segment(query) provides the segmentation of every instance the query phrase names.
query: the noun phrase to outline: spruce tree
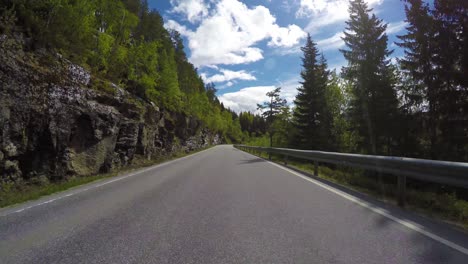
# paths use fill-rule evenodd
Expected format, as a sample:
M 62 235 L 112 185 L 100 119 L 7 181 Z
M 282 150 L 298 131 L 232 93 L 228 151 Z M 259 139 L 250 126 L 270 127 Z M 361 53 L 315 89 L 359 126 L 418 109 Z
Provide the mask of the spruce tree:
M 353 97 L 350 103 L 350 116 L 353 128 L 359 133 L 358 147 L 364 152 L 372 154 L 391 154 L 391 146 L 395 144 L 394 130 L 398 103 L 394 89 L 392 68 L 388 56 L 392 53 L 387 48 L 387 36 L 385 32 L 387 26 L 371 12 L 364 0 L 352 0 L 349 8 L 350 18 L 347 22 L 344 39 L 347 49 L 341 50 L 349 65 L 343 68 L 343 76 L 351 87 Z
M 447 159 L 461 161 L 466 161 L 468 157 L 468 116 L 468 67 L 467 63 L 468 49 L 468 1 L 440 0 L 435 0 L 433 14 L 435 22 L 434 24 L 435 34 L 435 45 L 436 56 L 434 56 L 435 70 L 438 80 L 438 116 L 440 120 L 438 124 L 439 133 L 438 138 L 439 143 L 435 152 L 438 154 L 437 159 Z
M 447 0 L 443 1 L 435 1 L 432 9 L 421 0 L 406 0 L 405 8 L 408 26 L 406 35 L 398 36 L 402 42 L 397 44 L 405 49 L 405 57 L 400 60 L 401 69 L 412 83 L 409 89 L 403 91 L 407 98 L 410 98 L 410 106 L 424 106 L 419 108 L 421 119 L 427 119 L 427 122 L 419 121 L 426 124 L 426 130 L 430 133 L 426 135 L 424 129 L 420 132 L 422 138 L 428 138 L 429 145 L 424 147 L 429 150 L 428 157 L 435 159 L 468 160 L 468 151 L 465 147 L 468 143 L 468 134 L 464 128 L 468 126 L 468 82 L 466 77 L 468 52 L 468 22 L 468 4 L 462 1 Z
M 332 122 L 331 114 L 327 107 L 326 94 L 329 73 L 325 59 L 322 55 L 319 59 L 319 54 L 316 45 L 308 34 L 305 46 L 301 48 L 303 52 L 302 64 L 303 68 L 301 75 L 302 81 L 294 102 L 296 106 L 293 116 L 294 118 L 294 124 L 298 131 L 298 138 L 294 144 L 300 147 L 308 149 L 329 150 L 329 138 Z
M 403 73 L 409 75 L 411 84 L 406 86 L 409 88 L 403 91 L 408 99 L 408 107 L 411 107 L 422 112 L 426 112 L 428 116 L 428 125 L 429 139 L 431 152 L 430 157 L 435 159 L 437 155 L 436 147 L 438 138 L 437 134 L 437 130 L 439 119 L 437 114 L 438 110 L 438 80 L 434 66 L 434 55 L 436 50 L 434 36 L 434 28 L 435 22 L 430 13 L 429 6 L 421 0 L 406 0 L 407 4 L 405 8 L 408 26 L 406 35 L 398 36 L 402 42 L 396 44 L 404 49 L 405 55 L 399 62 Z M 427 105 L 426 109 L 422 106 L 425 102 Z

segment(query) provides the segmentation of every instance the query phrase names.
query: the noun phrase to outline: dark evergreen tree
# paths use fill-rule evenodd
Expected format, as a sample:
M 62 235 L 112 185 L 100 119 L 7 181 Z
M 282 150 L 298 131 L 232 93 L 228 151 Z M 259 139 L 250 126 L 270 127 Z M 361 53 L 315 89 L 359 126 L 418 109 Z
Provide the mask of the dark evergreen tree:
M 408 99 L 407 106 L 419 110 L 416 114 L 418 123 L 425 124 L 419 134 L 422 139 L 426 139 L 430 143 L 421 147 L 429 150 L 426 156 L 433 159 L 468 160 L 468 149 L 464 146 L 468 145 L 468 132 L 464 128 L 468 126 L 468 82 L 466 77 L 468 52 L 468 4 L 464 1 L 435 1 L 433 10 L 421 0 L 406 0 L 405 10 L 408 24 L 407 33 L 399 37 L 402 42 L 397 44 L 405 49 L 405 57 L 400 60 L 401 69 L 410 83 L 402 92 Z
M 215 86 L 214 83 L 208 83 L 205 88 L 208 99 L 211 102 L 213 102 L 218 99 L 216 97 L 216 92 L 218 91 Z M 219 104 L 219 101 L 218 102 Z
M 386 25 L 371 12 L 372 11 L 363 0 L 352 0 L 349 7 L 350 19 L 346 22 L 347 26 L 343 38 L 348 49 L 341 50 L 349 65 L 343 68 L 343 75 L 351 87 L 353 97 L 350 103 L 350 115 L 353 127 L 360 135 L 359 143 L 360 150 L 371 154 L 391 154 L 391 148 L 395 143 L 394 127 L 397 116 L 397 107 L 398 103 L 394 89 L 392 68 L 388 56 L 392 53 L 387 48 Z
M 409 75 L 408 81 L 403 92 L 407 99 L 407 108 L 411 108 L 418 112 L 422 112 L 427 113 L 428 119 L 428 127 L 429 134 L 427 135 L 429 139 L 432 158 L 436 158 L 437 154 L 436 147 L 437 141 L 438 113 L 438 78 L 433 66 L 434 64 L 434 53 L 436 49 L 434 45 L 434 30 L 435 22 L 433 18 L 430 14 L 429 6 L 421 0 L 407 0 L 407 4 L 405 7 L 406 17 L 406 21 L 409 25 L 407 28 L 407 34 L 399 37 L 402 42 L 396 44 L 404 48 L 405 57 L 399 60 L 403 73 Z M 427 107 L 423 106 L 427 103 Z
M 438 132 L 436 149 L 432 152 L 437 152 L 437 159 L 464 161 L 468 160 L 468 69 L 467 65 L 468 51 L 468 1 L 442 0 L 436 0 L 434 3 L 434 9 L 433 14 L 435 23 L 435 39 L 434 66 L 438 82 L 437 102 Z
M 302 86 L 298 88 L 298 93 L 294 102 L 296 106 L 294 113 L 294 124 L 298 131 L 299 136 L 295 145 L 308 149 L 329 150 L 329 141 L 331 130 L 332 121 L 331 112 L 327 109 L 326 92 L 329 74 L 326 61 L 323 55 L 319 57 L 318 51 L 316 45 L 308 34 L 305 46 L 301 48 L 304 54 L 302 60 L 303 69 L 301 73 L 302 82 Z

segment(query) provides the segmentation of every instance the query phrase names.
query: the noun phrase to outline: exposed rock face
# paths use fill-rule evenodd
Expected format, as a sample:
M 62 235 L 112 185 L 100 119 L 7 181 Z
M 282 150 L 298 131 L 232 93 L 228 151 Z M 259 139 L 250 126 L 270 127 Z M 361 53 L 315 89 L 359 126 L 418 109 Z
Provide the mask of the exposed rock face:
M 204 128 L 198 120 L 178 113 L 172 113 L 160 109 L 152 103 L 146 102 L 130 94 L 115 85 L 111 85 L 107 92 L 99 91 L 93 88 L 99 80 L 95 79 L 84 69 L 58 56 L 53 57 L 45 52 L 23 52 L 22 37 L 14 38 L 3 35 L 0 38 L 0 184 L 7 182 L 18 182 L 46 177 L 50 180 L 60 179 L 70 175 L 88 175 L 108 171 L 131 164 L 137 158 L 151 159 L 177 151 L 188 151 L 220 143 L 220 137 Z

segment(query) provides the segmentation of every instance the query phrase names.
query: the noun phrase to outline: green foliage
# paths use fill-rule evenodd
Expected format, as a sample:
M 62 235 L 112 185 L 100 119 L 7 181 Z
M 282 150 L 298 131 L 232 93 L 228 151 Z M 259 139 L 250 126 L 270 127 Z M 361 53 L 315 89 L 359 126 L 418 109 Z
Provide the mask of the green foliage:
M 277 115 L 275 119 L 271 125 L 271 130 L 273 134 L 273 145 L 276 147 L 287 147 L 290 143 L 290 139 L 289 135 L 292 134 L 293 127 L 292 120 L 292 113 L 289 107 L 287 106 L 281 108 L 281 111 Z
M 259 115 L 255 115 L 249 112 L 241 112 L 239 115 L 239 120 L 242 131 L 246 132 L 249 137 L 257 137 L 265 133 L 266 133 L 266 128 L 267 126 L 266 121 L 263 117 Z
M 328 139 L 328 148 L 336 151 L 337 150 L 343 152 L 357 152 L 357 133 L 351 129 L 350 120 L 346 117 L 347 105 L 347 99 L 349 96 L 346 85 L 338 76 L 334 70 L 330 74 L 325 93 L 325 98 L 327 110 L 331 119 L 330 133 Z
M 161 91 L 159 98 L 149 98 L 154 100 L 163 105 L 170 110 L 175 111 L 181 108 L 181 93 L 179 89 L 177 70 L 177 66 L 174 60 L 173 48 L 168 51 L 164 49 L 160 49 L 159 58 L 160 80 L 157 90 Z
M 260 137 L 254 137 L 249 139 L 245 142 L 243 142 L 247 145 L 256 146 L 269 147 L 270 145 L 270 141 L 269 136 L 270 135 L 266 134 Z

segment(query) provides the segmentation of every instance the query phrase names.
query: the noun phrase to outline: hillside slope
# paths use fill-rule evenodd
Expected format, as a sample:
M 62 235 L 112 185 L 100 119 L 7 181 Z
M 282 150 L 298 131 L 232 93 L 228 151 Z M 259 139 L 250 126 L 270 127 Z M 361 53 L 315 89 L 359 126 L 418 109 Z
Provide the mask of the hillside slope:
M 27 51 L 28 39 L 19 34 L 14 35 L 0 35 L 0 135 L 0 185 L 5 183 L 29 181 L 45 181 L 61 179 L 69 175 L 89 175 L 113 170 L 129 165 L 138 158 L 151 159 L 178 151 L 190 151 L 221 142 L 221 137 L 205 128 L 202 122 L 192 117 L 160 108 L 153 103 L 135 96 L 114 84 L 96 78 L 85 69 L 65 59 L 58 54 L 53 54 L 44 50 Z

